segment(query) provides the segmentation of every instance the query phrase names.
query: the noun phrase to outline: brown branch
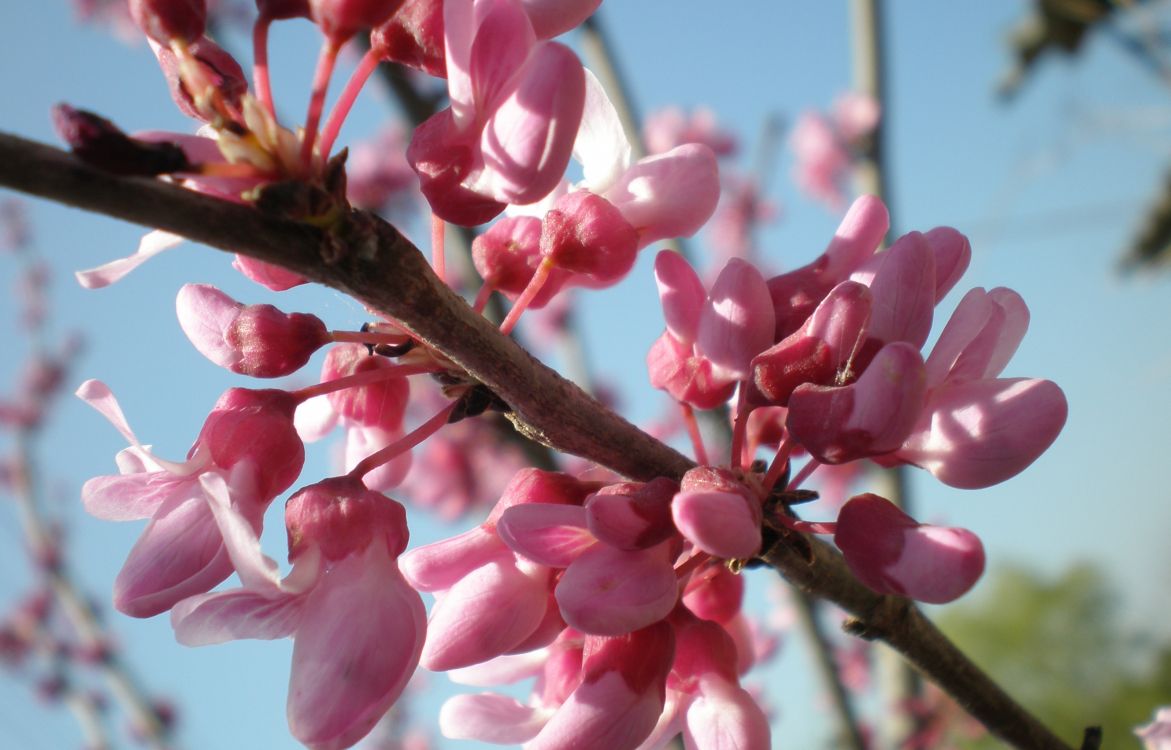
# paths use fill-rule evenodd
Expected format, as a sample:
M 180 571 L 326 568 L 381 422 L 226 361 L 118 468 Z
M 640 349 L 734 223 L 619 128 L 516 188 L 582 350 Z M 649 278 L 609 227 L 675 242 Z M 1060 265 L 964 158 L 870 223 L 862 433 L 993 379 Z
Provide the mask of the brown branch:
M 0 185 L 143 225 L 168 230 L 221 249 L 277 263 L 344 292 L 401 321 L 414 334 L 488 386 L 515 409 L 517 422 L 526 434 L 557 449 L 582 456 L 632 478 L 679 477 L 693 465 L 688 459 L 629 424 L 541 363 L 499 332 L 435 277 L 423 256 L 392 227 L 368 214 L 355 213 L 334 233 L 263 214 L 248 206 L 225 202 L 153 180 L 112 176 L 90 167 L 58 150 L 0 132 Z M 762 559 L 810 595 L 830 599 L 860 619 L 856 629 L 868 637 L 881 639 L 901 651 L 995 734 L 1018 747 L 1033 750 L 1070 750 L 967 659 L 907 601 L 877 595 L 854 578 L 836 551 L 818 540 L 794 536 L 784 538 L 765 553 Z

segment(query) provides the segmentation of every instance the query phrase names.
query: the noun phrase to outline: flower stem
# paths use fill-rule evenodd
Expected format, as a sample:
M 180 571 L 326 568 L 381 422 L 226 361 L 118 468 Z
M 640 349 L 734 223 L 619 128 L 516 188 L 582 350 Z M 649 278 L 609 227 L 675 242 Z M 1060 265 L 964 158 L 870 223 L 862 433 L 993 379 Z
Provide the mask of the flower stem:
M 341 46 L 328 38 L 324 41 L 317 63 L 312 86 L 312 91 L 307 113 L 300 158 L 305 172 L 310 170 L 320 120 L 329 83 Z M 327 153 L 322 151 L 322 158 L 326 158 Z
M 445 232 L 446 222 L 432 212 L 431 223 L 432 265 L 436 275 L 442 282 L 447 283 L 445 268 Z
M 521 315 L 540 291 L 547 279 L 554 266 L 553 261 L 546 256 L 539 264 L 532 278 L 522 293 L 515 302 L 505 319 L 500 326 L 500 332 L 504 335 L 510 334 L 518 321 Z
M 320 151 L 324 159 L 328 156 L 344 122 L 348 116 L 358 95 L 380 62 L 379 56 L 371 49 L 364 54 L 340 95 L 322 131 Z
M 359 479 L 368 473 L 422 442 L 436 432 L 445 425 L 452 412 L 459 403 L 459 399 L 455 399 L 431 418 L 407 435 L 368 456 L 357 464 L 347 475 L 352 478 Z
M 785 468 L 788 464 L 793 448 L 794 442 L 786 435 L 782 441 L 772 462 L 764 478 L 763 483 L 764 489 L 766 493 L 770 492 L 781 476 Z
M 679 402 L 687 432 L 692 443 L 697 463 L 704 466 L 709 465 L 707 453 L 701 433 L 695 415 L 693 408 L 688 404 L 683 402 Z
M 389 367 L 372 369 L 335 379 L 326 381 L 293 391 L 291 395 L 300 403 L 314 397 L 319 396 L 353 387 L 357 387 L 389 379 L 393 377 L 404 377 L 410 375 L 436 371 L 434 365 L 393 365 Z
M 268 64 L 268 39 L 272 18 L 262 13 L 257 19 L 253 27 L 252 41 L 254 50 L 253 78 L 257 98 L 261 105 L 267 110 L 273 121 L 277 121 L 274 103 L 272 95 Z
M 794 478 L 790 482 L 786 490 L 793 491 L 800 487 L 800 485 L 808 479 L 818 467 L 822 465 L 822 463 L 811 457 Z
M 738 389 L 738 397 L 736 411 L 736 415 L 731 438 L 730 464 L 733 469 L 741 469 L 744 463 L 743 449 L 750 410 L 746 409 L 747 399 L 746 384 L 742 382 Z

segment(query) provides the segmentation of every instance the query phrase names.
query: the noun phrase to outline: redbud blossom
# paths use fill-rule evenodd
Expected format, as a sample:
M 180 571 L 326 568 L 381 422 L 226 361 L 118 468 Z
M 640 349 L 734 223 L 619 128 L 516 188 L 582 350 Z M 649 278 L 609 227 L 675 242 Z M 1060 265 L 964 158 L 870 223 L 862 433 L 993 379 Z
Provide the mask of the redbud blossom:
M 266 506 L 296 479 L 304 459 L 304 449 L 292 425 L 294 398 L 284 391 L 231 389 L 223 395 L 208 418 L 185 462 L 175 463 L 156 458 L 136 440 L 109 388 L 91 379 L 78 390 L 78 395 L 110 420 L 133 446 L 118 454 L 119 475 L 92 478 L 82 488 L 82 499 L 89 513 L 108 520 L 151 518 L 115 581 L 115 607 L 131 616 L 148 617 L 168 610 L 183 598 L 207 591 L 231 574 L 232 566 L 209 505 L 210 499 L 200 479 L 212 475 L 224 485 L 232 511 L 258 532 Z
M 851 569 L 863 583 L 880 593 L 893 594 L 935 604 L 950 602 L 966 593 L 983 574 L 985 559 L 983 547 L 976 535 L 966 529 L 920 524 L 886 499 L 869 493 L 851 498 L 839 513 L 834 540 Z
M 1135 735 L 1144 742 L 1144 750 L 1171 750 L 1171 708 L 1160 708 L 1151 723 L 1134 730 Z
M 326 327 L 316 316 L 298 313 L 287 314 L 270 305 L 242 305 L 210 285 L 188 284 L 182 287 L 177 297 L 176 304 L 180 324 L 192 344 L 211 361 L 235 373 L 264 378 L 280 377 L 294 372 L 306 363 L 316 350 L 330 341 Z
M 288 717 L 291 733 L 313 750 L 342 750 L 364 738 L 400 695 L 417 665 L 425 631 L 425 610 L 420 597 L 403 579 L 396 560 L 409 539 L 403 506 L 349 477 L 339 477 L 308 486 L 294 495 L 285 506 L 292 571 L 281 581 L 275 562 L 263 555 L 254 529 L 231 514 L 222 482 L 208 480 L 216 518 L 244 587 L 190 598 L 176 606 L 171 615 L 178 641 L 187 645 L 204 645 L 242 638 L 272 639 L 293 636 L 294 642 L 288 700 Z

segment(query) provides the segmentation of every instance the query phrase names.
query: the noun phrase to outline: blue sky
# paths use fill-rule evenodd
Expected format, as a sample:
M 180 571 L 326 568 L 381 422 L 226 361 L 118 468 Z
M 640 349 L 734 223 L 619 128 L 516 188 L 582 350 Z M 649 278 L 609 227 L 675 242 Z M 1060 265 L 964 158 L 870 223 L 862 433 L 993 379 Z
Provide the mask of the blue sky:
M 889 7 L 891 170 L 896 221 L 903 230 L 952 225 L 972 237 L 973 265 L 941 315 L 971 286 L 1010 286 L 1022 294 L 1032 310 L 1032 327 L 1006 375 L 1047 377 L 1063 385 L 1070 402 L 1070 420 L 1054 447 L 1023 475 L 985 491 L 960 493 L 919 474 L 913 485 L 921 516 L 971 528 L 983 537 L 991 565 L 1018 560 L 1054 574 L 1083 559 L 1100 565 L 1124 592 L 1124 621 L 1166 631 L 1171 493 L 1165 480 L 1166 424 L 1171 414 L 1171 299 L 1166 276 L 1122 277 L 1116 262 L 1160 184 L 1168 156 L 1171 92 L 1104 38 L 1092 38 L 1078 61 L 1046 60 L 1011 106 L 995 102 L 992 89 L 1008 62 L 1003 38 L 1024 7 L 1017 3 L 896 3 Z M 713 3 L 696 0 L 610 1 L 602 10 L 640 109 L 707 106 L 743 139 L 747 161 L 765 118 L 825 107 L 850 85 L 847 3 Z M 243 380 L 218 370 L 190 348 L 173 317 L 174 294 L 183 282 L 212 282 L 250 303 L 275 300 L 233 273 L 221 253 L 189 246 L 161 257 L 113 288 L 89 293 L 73 284 L 69 272 L 127 254 L 142 233 L 138 228 L 45 203 L 29 203 L 36 242 L 57 273 L 52 293 L 57 330 L 81 330 L 89 344 L 75 377 L 105 379 L 119 396 L 134 429 L 165 456 L 182 456 L 219 392 Z M 75 25 L 64 0 L 0 8 L 0 129 L 53 143 L 48 110 L 58 100 L 100 112 L 129 129 L 189 129 L 191 123 L 175 110 L 147 47 L 123 45 L 101 32 Z M 136 621 L 111 613 L 112 628 L 149 684 L 178 701 L 184 718 L 181 743 L 188 748 L 297 747 L 285 730 L 284 709 L 289 643 L 240 643 L 196 651 L 175 645 L 166 620 Z M 99 523 L 81 512 L 76 490 L 87 477 L 110 472 L 122 439 L 86 406 L 66 398 L 40 445 L 41 465 L 61 494 L 75 572 L 89 590 L 104 598 L 140 526 Z M 647 253 L 622 285 L 583 297 L 584 336 L 600 376 L 619 386 L 634 421 L 654 419 L 666 403 L 647 386 L 642 358 L 662 326 Z M 790 269 L 816 256 L 833 231 L 838 217 L 797 194 L 788 177 L 792 158 L 782 152 L 771 184 L 783 215 L 760 239 L 770 265 Z M 21 685 L 0 677 L 0 746 L 47 748 L 78 746 L 77 731 L 64 715 L 42 709 Z M 766 679 L 776 691 L 778 744 L 804 748 L 824 732 L 795 641 Z M 288 113 L 303 109 L 317 42 L 307 23 L 278 25 L 273 42 L 277 102 Z M 0 606 L 18 596 L 28 577 L 15 520 L 0 513 Z M 278 301 L 285 308 L 314 310 L 334 328 L 362 322 L 360 307 L 333 291 L 298 290 Z M 367 91 L 341 137 L 343 143 L 375 131 L 390 109 L 382 92 Z M 443 677 L 433 677 L 414 714 L 425 721 L 434 715 Z M 0 361 L 0 383 L 11 383 L 21 359 L 22 343 L 12 343 Z M 4 341 L 19 341 L 10 321 L 13 299 L 0 297 Z M 283 556 L 279 516 L 270 516 L 269 554 Z M 306 478 L 325 476 L 327 461 L 319 451 L 306 469 Z M 421 519 L 413 538 L 425 542 L 443 531 Z M 11 258 L 0 256 L 0 275 L 7 284 L 16 272 Z

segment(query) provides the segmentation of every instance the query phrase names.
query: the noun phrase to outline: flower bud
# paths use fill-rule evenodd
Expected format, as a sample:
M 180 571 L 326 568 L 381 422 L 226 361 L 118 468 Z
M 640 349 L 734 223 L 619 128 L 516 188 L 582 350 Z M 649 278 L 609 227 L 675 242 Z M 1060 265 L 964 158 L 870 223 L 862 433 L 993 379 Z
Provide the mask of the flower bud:
M 191 43 L 203 35 L 206 27 L 207 9 L 205 0 L 129 0 L 129 10 L 134 21 L 147 36 L 162 45 L 168 45 L 173 41 Z

